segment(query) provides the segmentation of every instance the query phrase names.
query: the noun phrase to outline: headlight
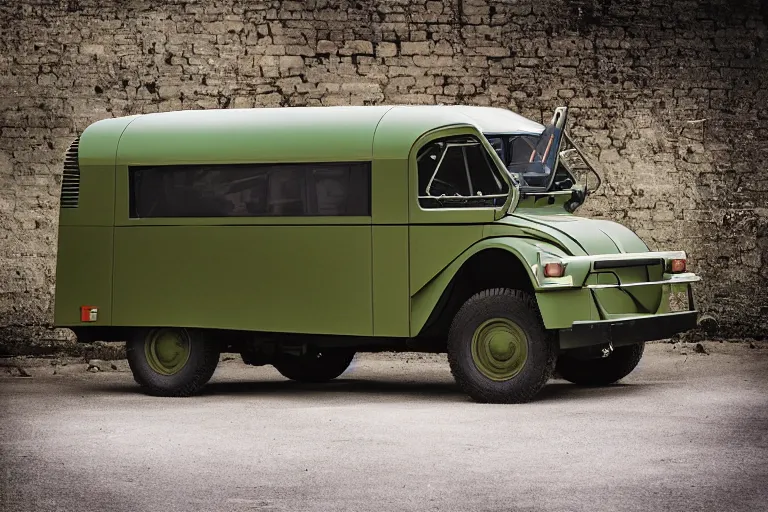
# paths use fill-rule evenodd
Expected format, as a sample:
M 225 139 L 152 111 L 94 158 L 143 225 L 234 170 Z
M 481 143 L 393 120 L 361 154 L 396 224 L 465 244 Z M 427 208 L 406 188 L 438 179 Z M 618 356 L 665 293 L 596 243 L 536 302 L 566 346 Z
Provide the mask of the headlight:
M 669 266 L 668 271 L 671 273 L 684 273 L 686 270 L 686 259 L 682 258 L 677 259 L 673 259 L 669 261 Z
M 564 265 L 558 261 L 550 262 L 544 264 L 543 272 L 545 277 L 562 277 L 564 274 Z

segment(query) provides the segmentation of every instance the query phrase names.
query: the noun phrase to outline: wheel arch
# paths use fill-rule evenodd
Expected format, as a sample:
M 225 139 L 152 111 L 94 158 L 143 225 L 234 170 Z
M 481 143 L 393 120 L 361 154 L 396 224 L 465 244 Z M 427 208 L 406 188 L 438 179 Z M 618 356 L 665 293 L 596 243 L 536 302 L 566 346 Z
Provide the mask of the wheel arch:
M 481 240 L 466 250 L 411 297 L 411 336 L 444 338 L 453 316 L 463 302 L 476 292 L 486 288 L 503 287 L 519 289 L 533 294 L 536 288 L 536 281 L 533 268 L 537 261 L 537 254 L 540 249 L 554 249 L 551 245 L 537 240 L 508 237 L 495 237 Z

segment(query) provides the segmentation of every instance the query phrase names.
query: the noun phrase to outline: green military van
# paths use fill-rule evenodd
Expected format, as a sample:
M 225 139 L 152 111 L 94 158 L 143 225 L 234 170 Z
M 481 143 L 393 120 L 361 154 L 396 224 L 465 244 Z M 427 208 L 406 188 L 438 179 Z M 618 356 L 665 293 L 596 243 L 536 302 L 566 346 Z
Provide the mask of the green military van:
M 54 325 L 72 329 L 80 341 L 125 341 L 133 377 L 147 394 L 184 397 L 198 392 L 212 377 L 222 352 L 238 352 L 249 365 L 271 364 L 288 379 L 320 383 L 342 375 L 358 351 L 444 351 L 460 388 L 478 402 L 511 403 L 531 400 L 555 372 L 563 378 L 581 385 L 607 385 L 629 374 L 638 365 L 646 340 L 662 339 L 696 326 L 697 318 L 691 287 L 700 278 L 687 270 L 685 252 L 654 252 L 626 227 L 609 221 L 584 219 L 573 214 L 599 182 L 592 161 L 566 134 L 567 108 L 556 109 L 547 127 L 505 109 L 463 106 L 369 106 L 351 107 L 266 108 L 168 112 L 101 120 L 84 129 L 65 155 L 61 198 Z

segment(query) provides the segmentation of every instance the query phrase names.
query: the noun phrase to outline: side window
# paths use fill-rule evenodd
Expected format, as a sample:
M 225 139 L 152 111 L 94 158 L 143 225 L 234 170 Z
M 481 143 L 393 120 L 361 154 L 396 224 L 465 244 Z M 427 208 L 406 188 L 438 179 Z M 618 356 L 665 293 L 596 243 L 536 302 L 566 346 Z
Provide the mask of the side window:
M 419 204 L 425 208 L 451 208 L 462 207 L 473 208 L 498 206 L 503 204 L 509 192 L 508 185 L 498 173 L 491 157 L 478 139 L 471 136 L 462 136 L 434 140 L 422 147 L 417 154 L 419 190 L 418 188 Z
M 198 165 L 147 166 L 129 168 L 130 185 L 130 218 L 175 217 L 248 217 L 277 216 L 370 216 L 370 162 L 356 163 Z

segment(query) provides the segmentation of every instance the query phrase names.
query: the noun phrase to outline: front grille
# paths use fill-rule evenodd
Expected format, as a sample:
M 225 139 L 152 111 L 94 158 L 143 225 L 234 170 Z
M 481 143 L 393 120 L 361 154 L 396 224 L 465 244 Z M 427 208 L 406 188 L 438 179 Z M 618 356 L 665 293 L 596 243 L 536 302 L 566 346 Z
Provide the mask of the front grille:
M 80 175 L 80 171 L 78 158 L 79 146 L 79 137 L 73 141 L 65 155 L 61 192 L 61 198 L 60 202 L 61 208 L 77 208 L 79 203 Z
M 663 259 L 655 258 L 644 258 L 642 259 L 628 259 L 622 260 L 618 259 L 612 260 L 611 259 L 605 260 L 599 260 L 595 262 L 593 266 L 595 270 L 602 269 L 607 269 L 622 268 L 640 266 L 650 266 L 662 264 Z

